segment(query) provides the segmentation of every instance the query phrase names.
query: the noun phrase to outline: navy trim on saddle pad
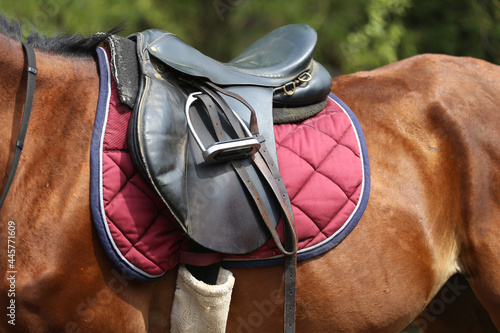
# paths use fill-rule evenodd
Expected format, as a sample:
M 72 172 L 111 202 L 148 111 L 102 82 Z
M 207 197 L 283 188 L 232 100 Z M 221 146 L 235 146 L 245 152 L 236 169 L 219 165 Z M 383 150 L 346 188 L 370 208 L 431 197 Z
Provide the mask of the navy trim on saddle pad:
M 330 237 L 315 245 L 298 251 L 297 260 L 300 261 L 309 259 L 322 254 L 332 249 L 336 246 L 352 231 L 359 221 L 365 210 L 368 202 L 370 190 L 370 171 L 367 148 L 363 132 L 358 120 L 355 115 L 345 103 L 332 93 L 328 96 L 333 99 L 342 109 L 348 116 L 351 122 L 354 127 L 360 151 L 363 170 L 363 182 L 362 189 L 358 203 L 351 215 L 340 229 Z M 259 267 L 277 265 L 283 264 L 283 255 L 270 258 L 251 260 L 224 260 L 222 266 L 226 268 L 237 267 Z
M 137 268 L 129 263 L 121 254 L 112 240 L 113 239 L 109 231 L 103 205 L 102 197 L 102 152 L 104 133 L 106 127 L 109 104 L 111 93 L 111 82 L 109 62 L 106 52 L 101 48 L 97 48 L 97 52 L 100 78 L 100 85 L 98 102 L 90 151 L 91 176 L 90 189 L 90 200 L 91 212 L 95 221 L 99 221 L 99 223 L 94 223 L 97 229 L 97 235 L 106 253 L 117 269 L 118 269 L 130 279 L 137 279 L 143 281 L 151 282 L 160 279 L 164 274 L 157 276 L 152 276 L 141 270 L 137 272 Z

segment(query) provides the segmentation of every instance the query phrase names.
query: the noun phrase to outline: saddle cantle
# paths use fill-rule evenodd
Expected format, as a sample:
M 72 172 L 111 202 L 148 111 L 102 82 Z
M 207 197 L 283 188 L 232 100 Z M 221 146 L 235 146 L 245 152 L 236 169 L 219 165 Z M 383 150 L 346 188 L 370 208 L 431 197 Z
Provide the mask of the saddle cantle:
M 136 166 L 164 201 L 189 237 L 205 247 L 218 252 L 236 254 L 247 253 L 261 246 L 271 236 L 279 242 L 274 230 L 282 212 L 289 227 L 288 238 L 294 239 L 293 221 L 286 193 L 277 168 L 272 116 L 273 104 L 286 105 L 304 105 L 325 99 L 331 87 L 331 78 L 322 66 L 311 59 L 316 42 L 316 32 L 307 25 L 297 24 L 278 29 L 263 37 L 231 62 L 223 64 L 202 54 L 171 33 L 158 30 L 150 30 L 132 35 L 131 39 L 136 41 L 140 70 L 140 85 L 129 129 L 129 147 Z M 215 149 L 220 163 L 213 163 L 206 157 L 208 148 Z M 292 253 L 294 249 L 281 247 L 283 253 Z M 221 148 L 223 142 L 229 146 Z

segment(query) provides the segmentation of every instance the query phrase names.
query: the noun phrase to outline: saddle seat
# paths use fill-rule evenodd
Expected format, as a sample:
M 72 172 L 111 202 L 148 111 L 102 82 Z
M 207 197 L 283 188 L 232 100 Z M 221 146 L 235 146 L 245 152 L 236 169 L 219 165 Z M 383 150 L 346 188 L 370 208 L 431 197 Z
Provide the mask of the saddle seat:
M 147 45 L 147 49 L 150 55 L 158 60 L 157 67 L 165 65 L 185 74 L 196 77 L 206 79 L 220 86 L 257 86 L 274 88 L 274 96 L 273 100 L 275 105 L 301 105 L 310 104 L 324 99 L 329 92 L 331 85 L 331 77 L 323 67 L 312 59 L 317 41 L 317 32 L 309 26 L 304 24 L 292 24 L 277 29 L 259 39 L 231 61 L 226 63 L 220 62 L 202 53 L 173 34 L 161 30 L 151 29 L 139 34 Z M 295 85 L 300 86 L 306 89 L 296 89 Z M 305 85 L 304 77 L 308 81 Z M 314 80 L 309 79 L 314 75 Z M 133 35 L 132 39 L 138 37 Z
M 202 53 L 173 34 L 164 35 L 164 31 L 156 30 L 147 31 L 152 41 L 159 34 L 163 35 L 160 40 L 156 41 L 148 48 L 152 55 L 174 68 L 189 75 L 206 78 L 219 85 L 252 85 L 277 87 L 293 79 L 310 66 L 317 39 L 316 31 L 305 24 L 296 24 L 282 27 L 266 35 L 244 50 L 239 56 L 227 63 L 220 62 Z

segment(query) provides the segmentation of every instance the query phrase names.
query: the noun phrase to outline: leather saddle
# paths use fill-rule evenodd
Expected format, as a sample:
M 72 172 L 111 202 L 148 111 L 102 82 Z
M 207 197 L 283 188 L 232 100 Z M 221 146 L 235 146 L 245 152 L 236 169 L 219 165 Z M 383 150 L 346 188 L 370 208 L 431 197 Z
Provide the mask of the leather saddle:
M 279 28 L 258 40 L 229 63 L 221 63 L 201 53 L 174 35 L 160 30 L 148 30 L 128 37 L 136 42 L 140 81 L 128 135 L 129 147 L 133 161 L 141 174 L 155 189 L 189 237 L 208 249 L 221 253 L 238 254 L 247 253 L 263 245 L 272 236 L 284 254 L 293 254 L 296 250 L 296 238 L 290 203 L 278 169 L 274 138 L 273 109 L 307 108 L 320 105 L 326 99 L 331 87 L 331 77 L 321 65 L 312 59 L 317 37 L 316 32 L 305 24 L 296 24 Z M 281 215 L 283 221 L 286 244 L 281 244 L 275 228 Z

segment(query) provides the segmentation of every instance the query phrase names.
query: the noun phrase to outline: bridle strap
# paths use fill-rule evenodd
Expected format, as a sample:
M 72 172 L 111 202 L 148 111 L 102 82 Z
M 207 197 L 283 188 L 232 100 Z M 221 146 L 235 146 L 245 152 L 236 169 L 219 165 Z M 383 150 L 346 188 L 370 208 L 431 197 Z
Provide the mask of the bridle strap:
M 1 209 L 6 198 L 15 175 L 20 158 L 22 150 L 24 146 L 24 142 L 26 135 L 31 112 L 35 89 L 36 75 L 37 73 L 35 53 L 33 47 L 29 44 L 21 43 L 27 55 L 27 86 L 26 95 L 22 120 L 17 142 L 16 143 L 16 148 L 9 176 L 0 201 L 0 209 Z

